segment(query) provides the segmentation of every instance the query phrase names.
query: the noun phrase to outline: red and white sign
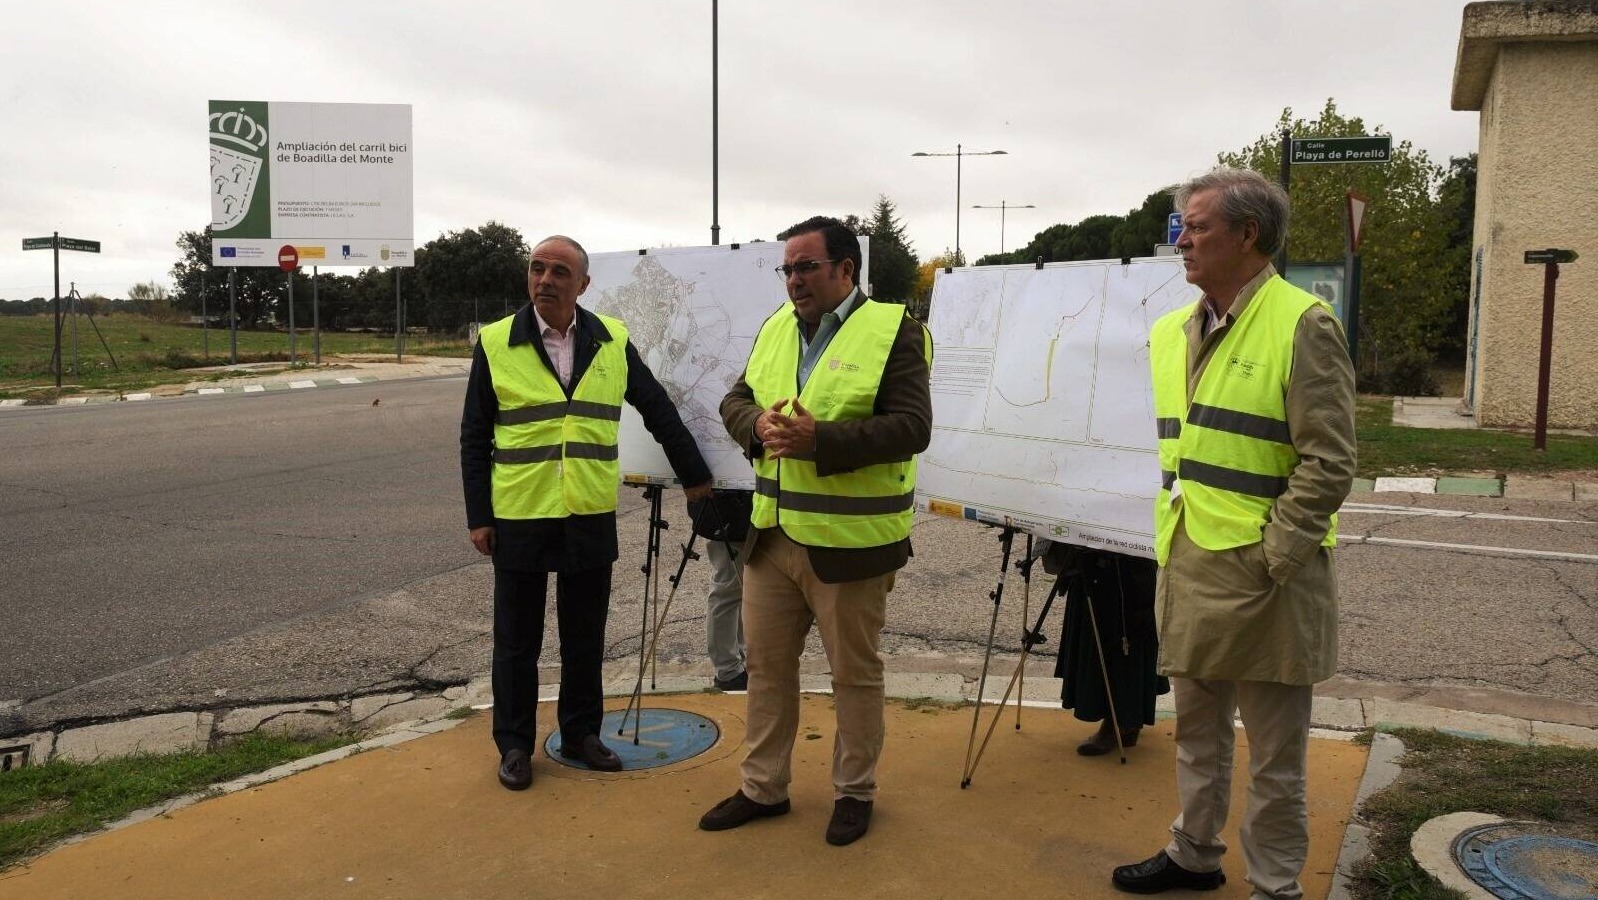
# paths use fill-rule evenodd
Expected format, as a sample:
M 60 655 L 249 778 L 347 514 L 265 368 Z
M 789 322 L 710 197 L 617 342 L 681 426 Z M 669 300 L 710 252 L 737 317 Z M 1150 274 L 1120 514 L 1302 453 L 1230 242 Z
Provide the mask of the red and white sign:
M 1357 253 L 1359 248 L 1362 228 L 1362 220 L 1369 203 L 1369 198 L 1351 190 L 1346 194 L 1347 210 L 1347 220 L 1349 224 L 1349 232 L 1348 236 L 1350 253 Z
M 278 251 L 278 264 L 280 269 L 285 272 L 293 272 L 298 266 L 299 257 L 297 249 L 292 245 L 285 245 Z

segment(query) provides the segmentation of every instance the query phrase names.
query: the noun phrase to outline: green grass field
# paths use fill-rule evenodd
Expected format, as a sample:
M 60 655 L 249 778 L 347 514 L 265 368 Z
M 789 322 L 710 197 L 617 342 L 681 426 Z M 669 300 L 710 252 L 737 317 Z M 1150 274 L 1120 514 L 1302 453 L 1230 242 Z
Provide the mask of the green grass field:
M 1358 476 L 1370 478 L 1394 475 L 1440 475 L 1471 472 L 1535 474 L 1577 472 L 1598 472 L 1598 437 L 1548 434 L 1546 451 L 1533 450 L 1531 433 L 1477 429 L 1424 429 L 1392 425 L 1392 398 L 1361 396 L 1357 404 Z
M 114 314 L 93 319 L 77 316 L 78 371 L 73 373 L 72 320 L 62 321 L 63 385 L 81 390 L 128 389 L 178 381 L 201 381 L 207 376 L 187 370 L 230 363 L 230 336 L 227 329 L 208 329 L 158 322 L 142 315 Z M 0 397 L 36 396 L 39 390 L 55 386 L 52 372 L 53 316 L 6 316 L 0 318 Z M 288 361 L 291 341 L 287 332 L 241 330 L 238 334 L 239 362 Z M 395 352 L 393 335 L 324 332 L 320 337 L 323 357 L 341 354 L 383 354 Z M 470 350 L 461 339 L 409 335 L 404 349 L 407 354 L 467 356 Z M 313 348 L 313 334 L 303 329 L 296 335 L 296 362 L 309 363 Z

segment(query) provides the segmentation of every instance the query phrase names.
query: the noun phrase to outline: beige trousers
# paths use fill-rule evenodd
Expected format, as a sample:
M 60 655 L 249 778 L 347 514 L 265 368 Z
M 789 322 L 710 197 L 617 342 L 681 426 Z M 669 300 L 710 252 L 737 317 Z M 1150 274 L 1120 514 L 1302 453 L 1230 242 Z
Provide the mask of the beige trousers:
M 805 550 L 776 529 L 763 534 L 745 567 L 742 610 L 748 675 L 746 755 L 741 767 L 742 791 L 756 802 L 770 804 L 787 799 L 791 773 L 791 758 L 799 721 L 799 663 L 811 625 L 817 625 L 830 663 L 836 718 L 832 771 L 835 798 L 849 797 L 869 801 L 876 795 L 875 769 L 884 739 L 884 667 L 879 651 L 888 591 L 892 588 L 895 573 L 837 584 L 823 583 L 813 573 Z
M 1307 746 L 1313 686 L 1251 681 L 1227 681 L 1172 678 L 1177 714 L 1177 782 L 1181 811 L 1171 827 L 1173 838 L 1165 850 L 1174 862 L 1191 871 L 1212 871 L 1220 867 L 1225 845 L 1220 836 L 1229 812 L 1234 744 L 1233 711 L 1240 713 L 1248 739 L 1249 759 L 1248 805 L 1240 829 L 1243 856 L 1255 900 L 1299 900 L 1303 894 L 1298 878 L 1305 862 L 1309 841 L 1305 786 Z

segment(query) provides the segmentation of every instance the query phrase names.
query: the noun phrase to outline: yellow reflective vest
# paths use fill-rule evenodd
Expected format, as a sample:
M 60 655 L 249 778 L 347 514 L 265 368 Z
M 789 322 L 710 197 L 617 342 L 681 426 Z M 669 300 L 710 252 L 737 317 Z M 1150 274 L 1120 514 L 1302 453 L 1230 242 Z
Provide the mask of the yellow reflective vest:
M 1150 336 L 1152 377 L 1163 483 L 1156 502 L 1155 537 L 1158 564 L 1166 565 L 1174 529 L 1181 521 L 1190 540 L 1203 549 L 1218 551 L 1259 542 L 1275 499 L 1287 490 L 1288 478 L 1299 461 L 1286 419 L 1285 398 L 1291 372 L 1294 339 L 1299 319 L 1318 299 L 1274 275 L 1261 287 L 1216 346 L 1189 400 L 1189 343 L 1183 327 L 1196 311 L 1194 305 L 1167 314 L 1155 323 Z M 1336 546 L 1336 515 L 1322 545 Z
M 487 358 L 498 405 L 495 422 L 491 496 L 496 519 L 540 519 L 615 511 L 619 480 L 618 430 L 628 373 L 626 351 L 628 332 L 620 320 L 598 315 L 612 339 L 599 342 L 597 353 L 568 398 L 557 378 L 542 361 L 532 341 L 509 346 L 512 316 L 483 327 L 478 338 Z
M 762 456 L 753 461 L 757 482 L 750 522 L 759 529 L 780 526 L 788 537 L 801 545 L 834 548 L 870 548 L 905 540 L 912 530 L 916 460 L 876 464 L 848 472 L 819 476 L 814 462 L 792 458 L 773 459 Z M 819 421 L 844 421 L 871 417 L 886 363 L 906 311 L 902 305 L 878 302 L 862 297 L 833 337 L 798 395 L 800 403 Z M 744 378 L 761 407 L 769 408 L 781 399 L 793 398 L 798 387 L 800 340 L 793 304 L 789 301 L 767 320 L 758 335 Z M 928 337 L 923 349 L 930 366 L 932 348 Z

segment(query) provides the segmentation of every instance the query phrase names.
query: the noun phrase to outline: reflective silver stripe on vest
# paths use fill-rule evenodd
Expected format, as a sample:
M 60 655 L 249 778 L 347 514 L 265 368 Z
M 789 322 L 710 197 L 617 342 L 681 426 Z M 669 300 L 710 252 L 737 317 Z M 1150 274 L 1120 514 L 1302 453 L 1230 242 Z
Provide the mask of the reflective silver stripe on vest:
M 1170 418 L 1157 418 L 1157 435 L 1159 439 L 1175 439 L 1180 437 L 1181 431 L 1181 420 L 1177 418 L 1172 417 Z
M 526 448 L 496 448 L 493 452 L 493 462 L 497 464 L 519 464 L 554 461 L 561 459 L 561 448 L 557 445 L 550 445 Z
M 619 421 L 621 414 L 621 406 L 578 400 L 573 400 L 497 411 L 496 422 L 502 425 L 518 425 L 559 419 L 569 415 L 608 421 Z
M 1290 445 L 1292 441 L 1287 422 L 1259 415 L 1195 403 L 1190 406 L 1187 420 L 1189 424 L 1240 435 Z
M 616 461 L 619 457 L 619 449 L 617 445 L 605 445 L 589 443 L 569 442 L 565 445 L 565 454 L 567 458 L 576 459 L 589 459 L 605 461 Z
M 621 417 L 621 406 L 605 404 L 590 401 L 572 400 L 569 405 L 569 415 L 608 421 L 619 421 Z
M 496 423 L 503 425 L 521 425 L 563 418 L 566 413 L 567 405 L 564 401 L 510 409 L 499 409 L 496 414 Z
M 1182 480 L 1195 482 L 1219 489 L 1247 495 L 1271 499 L 1278 497 L 1287 490 L 1288 478 L 1259 474 L 1183 459 L 1180 463 L 1180 476 Z
M 780 490 L 776 481 L 757 477 L 756 491 L 763 495 L 777 498 L 779 508 L 799 512 L 844 515 L 882 515 L 900 513 L 913 508 L 914 502 L 913 492 L 889 496 L 842 496 Z
M 1175 483 L 1177 477 L 1175 472 L 1162 470 L 1162 488 L 1167 491 L 1171 490 Z

